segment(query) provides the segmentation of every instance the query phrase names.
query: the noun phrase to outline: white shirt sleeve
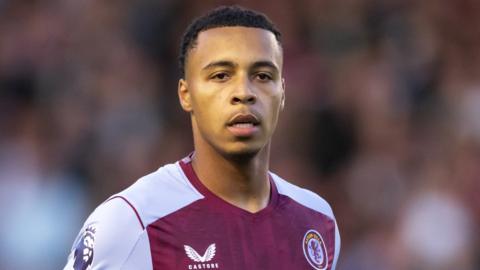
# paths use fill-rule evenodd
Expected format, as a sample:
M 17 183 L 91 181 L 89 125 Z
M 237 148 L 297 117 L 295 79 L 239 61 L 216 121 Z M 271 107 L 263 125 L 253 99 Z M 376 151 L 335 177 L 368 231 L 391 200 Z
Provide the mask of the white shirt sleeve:
M 335 270 L 336 268 L 336 267 L 340 253 L 341 241 L 338 224 L 337 223 L 335 219 L 335 249 L 334 258 L 332 266 L 332 270 Z
M 150 251 L 148 244 L 145 244 L 146 231 L 138 217 L 136 211 L 131 204 L 123 198 L 119 197 L 114 197 L 99 206 L 87 219 L 75 241 L 64 270 L 82 270 L 87 269 L 91 270 L 110 269 L 125 269 L 124 266 L 129 259 L 131 254 L 136 254 L 135 257 L 139 254 L 143 254 L 142 258 L 149 258 Z M 137 269 L 151 269 L 151 259 L 146 261 L 142 262 L 143 266 Z

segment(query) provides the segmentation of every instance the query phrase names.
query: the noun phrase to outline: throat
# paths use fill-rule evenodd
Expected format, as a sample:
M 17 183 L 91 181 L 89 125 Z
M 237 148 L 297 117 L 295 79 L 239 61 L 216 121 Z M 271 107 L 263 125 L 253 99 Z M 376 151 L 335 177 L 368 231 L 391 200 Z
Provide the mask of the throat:
M 268 173 L 268 164 L 263 160 L 258 157 L 251 159 L 244 157 L 238 157 L 235 159 L 205 157 L 196 152 L 192 158 L 192 166 L 200 181 L 205 187 L 218 197 L 231 204 L 252 213 L 258 212 L 267 206 L 270 199 L 270 190 L 271 188 Z

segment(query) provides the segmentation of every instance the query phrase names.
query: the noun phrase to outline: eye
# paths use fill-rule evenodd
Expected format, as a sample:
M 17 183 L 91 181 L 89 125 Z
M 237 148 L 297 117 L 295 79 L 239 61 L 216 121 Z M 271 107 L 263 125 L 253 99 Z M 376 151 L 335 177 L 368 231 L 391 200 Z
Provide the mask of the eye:
M 209 78 L 216 81 L 225 81 L 229 79 L 230 77 L 228 73 L 224 72 L 218 72 L 216 73 L 215 73 Z
M 269 73 L 265 73 L 263 72 L 261 73 L 257 73 L 255 76 L 257 79 L 263 82 L 271 81 L 273 78 Z

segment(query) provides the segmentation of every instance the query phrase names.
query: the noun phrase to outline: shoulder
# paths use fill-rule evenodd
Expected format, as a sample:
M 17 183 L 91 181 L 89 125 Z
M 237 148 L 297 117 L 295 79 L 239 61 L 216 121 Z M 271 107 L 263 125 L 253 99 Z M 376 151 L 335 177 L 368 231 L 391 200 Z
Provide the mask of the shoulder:
M 205 197 L 196 190 L 190 182 L 178 163 L 165 165 L 156 171 L 141 178 L 133 185 L 110 198 L 121 198 L 129 203 L 135 210 L 138 214 L 139 221 L 145 227 L 156 220 L 172 213 L 200 199 Z
M 125 201 L 118 199 L 111 199 L 98 206 L 87 219 L 75 240 L 65 269 L 91 269 L 105 268 L 110 269 L 120 269 L 139 240 L 144 230 L 139 223 L 135 213 Z
M 300 204 L 308 208 L 321 213 L 333 219 L 334 219 L 334 215 L 331 207 L 327 201 L 317 194 L 309 190 L 295 185 L 283 179 L 279 176 L 273 173 L 270 173 L 275 184 L 277 188 L 279 194 L 286 196 Z
M 334 223 L 334 257 L 332 265 L 332 269 L 336 268 L 337 263 L 340 251 L 341 243 L 339 228 L 331 207 L 327 201 L 315 193 L 311 191 L 297 186 L 283 179 L 274 173 L 270 173 L 275 184 L 279 194 L 286 196 L 295 201 L 303 206 L 318 212 L 329 217 Z
M 148 256 L 149 250 L 148 238 L 146 234 L 146 227 L 156 220 L 186 206 L 203 197 L 190 183 L 177 163 L 165 165 L 156 171 L 141 178 L 128 188 L 112 196 L 96 208 L 87 219 L 75 240 L 65 269 L 88 269 L 83 267 L 89 266 L 93 269 L 120 269 L 132 261 L 137 261 L 138 257 Z M 149 259 L 140 261 L 149 262 Z M 147 265 L 144 269 L 150 269 Z

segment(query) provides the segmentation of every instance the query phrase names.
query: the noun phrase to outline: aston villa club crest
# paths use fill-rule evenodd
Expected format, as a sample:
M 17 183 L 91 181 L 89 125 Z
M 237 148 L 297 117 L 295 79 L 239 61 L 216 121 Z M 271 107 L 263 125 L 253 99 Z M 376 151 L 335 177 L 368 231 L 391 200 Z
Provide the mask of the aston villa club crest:
M 326 247 L 322 237 L 317 231 L 313 230 L 309 230 L 305 235 L 302 242 L 304 254 L 307 260 L 311 266 L 315 269 L 319 270 L 323 270 L 327 269 L 328 263 L 328 259 L 326 251 Z

